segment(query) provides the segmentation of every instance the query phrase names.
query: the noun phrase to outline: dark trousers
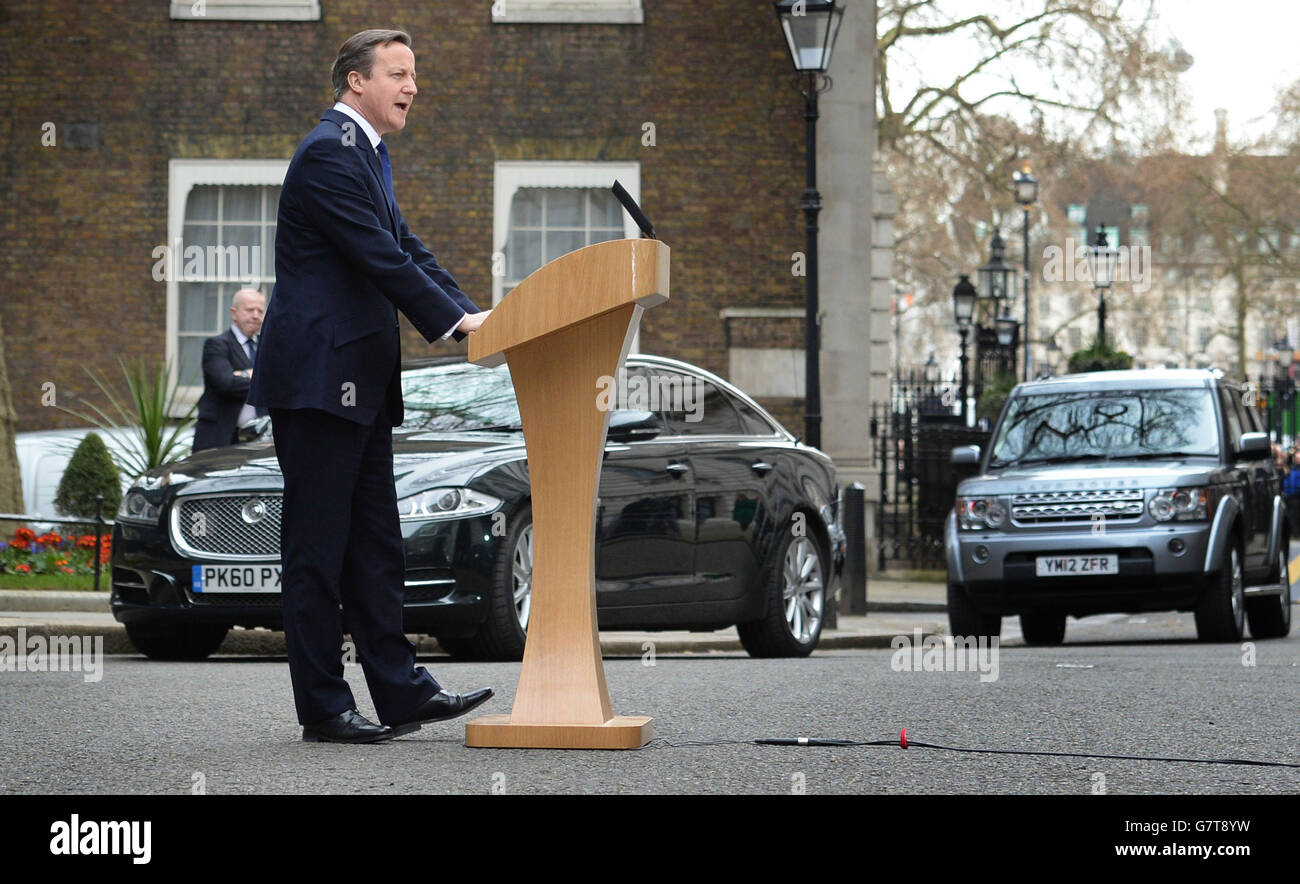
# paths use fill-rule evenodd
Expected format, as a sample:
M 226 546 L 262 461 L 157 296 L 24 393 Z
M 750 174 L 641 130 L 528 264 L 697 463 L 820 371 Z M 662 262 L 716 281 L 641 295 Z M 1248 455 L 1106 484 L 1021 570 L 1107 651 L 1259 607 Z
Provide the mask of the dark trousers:
M 373 425 L 363 426 L 315 409 L 271 409 L 276 453 L 285 482 L 281 531 L 282 595 L 286 643 L 298 720 L 304 725 L 319 722 L 356 706 L 344 675 L 343 635 L 350 632 L 379 720 L 386 722 L 404 717 L 442 688 L 424 668 L 415 666 L 414 647 L 403 633 L 404 551 L 395 497 L 391 426 L 382 408 Z

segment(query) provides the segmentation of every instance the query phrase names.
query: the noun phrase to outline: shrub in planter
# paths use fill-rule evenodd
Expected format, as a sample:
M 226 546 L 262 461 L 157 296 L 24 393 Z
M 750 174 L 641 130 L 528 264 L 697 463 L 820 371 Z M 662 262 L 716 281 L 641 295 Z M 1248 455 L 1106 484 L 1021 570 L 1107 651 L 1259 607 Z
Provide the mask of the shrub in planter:
M 991 381 L 984 386 L 976 405 L 976 418 L 981 419 L 987 419 L 990 424 L 996 422 L 1010 393 L 1018 382 L 1014 374 L 1004 373 L 998 375 Z
M 1080 373 L 1100 371 L 1132 369 L 1134 359 L 1127 352 L 1111 349 L 1108 345 L 1100 344 L 1095 339 L 1088 349 L 1077 351 L 1069 356 L 1068 367 L 1070 373 Z
M 121 500 L 121 488 L 118 472 L 104 442 L 97 434 L 92 432 L 87 434 L 75 450 L 61 479 L 54 502 L 57 510 L 64 515 L 91 518 L 95 516 L 97 509 L 96 495 L 103 495 L 103 513 L 108 517 L 115 513 Z

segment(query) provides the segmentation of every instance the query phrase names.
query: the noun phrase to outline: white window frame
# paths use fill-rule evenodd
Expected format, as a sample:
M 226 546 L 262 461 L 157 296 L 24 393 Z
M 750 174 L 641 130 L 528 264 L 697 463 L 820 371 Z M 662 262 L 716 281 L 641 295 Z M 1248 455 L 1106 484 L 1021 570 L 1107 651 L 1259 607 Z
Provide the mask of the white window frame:
M 205 21 L 237 20 L 260 21 L 318 21 L 322 18 L 319 0 L 170 0 L 170 18 L 174 20 Z
M 640 202 L 640 167 L 638 162 L 522 161 L 497 161 L 494 171 L 493 213 L 493 256 L 504 255 L 508 237 L 511 205 L 516 194 L 522 188 L 610 188 L 616 178 L 635 201 Z M 504 272 L 500 275 L 493 273 L 492 305 L 498 304 L 504 296 Z M 624 238 L 637 238 L 639 230 L 628 214 L 623 212 Z
M 288 159 L 215 160 L 211 159 L 173 159 L 169 161 L 168 186 L 168 214 L 166 247 L 173 249 L 178 239 L 182 238 L 188 196 L 194 187 L 204 185 L 281 186 L 289 165 Z M 171 383 L 177 382 L 179 367 L 179 280 L 171 273 L 166 283 L 166 357 L 172 366 Z M 177 401 L 183 412 L 202 395 L 202 384 L 177 388 Z M 172 256 L 173 266 L 184 266 L 180 256 Z
M 491 20 L 495 24 L 530 23 L 577 24 L 588 23 L 617 24 L 643 24 L 644 18 L 641 0 L 491 0 Z
M 509 230 L 510 211 L 515 194 L 522 188 L 610 188 L 615 180 L 619 181 L 635 202 L 640 203 L 640 162 L 526 161 L 497 161 L 494 168 L 493 217 L 493 268 L 499 264 L 498 258 L 504 256 Z M 496 306 L 504 296 L 504 268 L 501 274 L 492 273 L 492 306 Z M 641 232 L 627 212 L 623 210 L 624 238 L 638 238 Z M 639 329 L 633 336 L 630 352 L 639 352 Z

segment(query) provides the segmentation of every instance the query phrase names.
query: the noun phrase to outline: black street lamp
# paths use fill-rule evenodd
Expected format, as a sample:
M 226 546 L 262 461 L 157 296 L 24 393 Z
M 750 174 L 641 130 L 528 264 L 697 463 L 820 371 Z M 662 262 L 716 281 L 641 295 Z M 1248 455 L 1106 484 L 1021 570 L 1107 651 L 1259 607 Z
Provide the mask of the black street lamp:
M 1029 244 L 1030 216 L 1029 207 L 1037 200 L 1038 182 L 1030 173 L 1030 164 L 1027 159 L 1023 164 L 1021 171 L 1013 173 L 1013 179 L 1016 201 L 1023 208 L 1023 260 L 1024 264 L 1023 283 L 1024 305 L 1024 380 L 1029 380 L 1031 376 L 1030 321 L 1030 253 Z
M 962 424 L 966 425 L 966 403 L 969 380 L 968 370 L 967 343 L 968 332 L 972 323 L 978 294 L 968 275 L 963 274 L 954 288 L 953 293 L 954 317 L 961 339 L 960 370 L 959 414 Z
M 818 214 L 821 208 L 820 194 L 816 187 L 816 155 L 815 126 L 819 115 L 817 96 L 831 87 L 831 79 L 826 75 L 835 40 L 845 9 L 832 0 L 784 0 L 775 4 L 775 10 L 792 59 L 799 89 L 805 100 L 806 142 L 806 185 L 801 203 L 806 217 L 806 320 L 805 338 L 806 382 L 805 405 L 805 439 L 809 445 L 820 448 L 820 401 L 818 303 Z
M 995 228 L 990 243 L 990 256 L 988 261 L 977 269 L 979 298 L 989 304 L 995 326 L 987 332 L 993 335 L 993 341 L 980 342 L 982 335 L 977 329 L 977 344 L 998 342 L 995 374 L 1005 373 L 1016 374 L 1016 356 L 1013 343 L 1003 343 L 996 330 L 1003 324 L 1000 319 L 1008 313 L 1008 299 L 1014 283 L 1015 270 L 1005 262 L 1005 245 L 999 230 Z M 977 360 L 980 364 L 980 378 L 976 384 L 982 386 L 986 367 L 984 354 L 977 349 Z
M 1105 348 L 1105 294 L 1112 284 L 1117 260 L 1117 251 L 1108 244 L 1104 226 L 1098 223 L 1095 242 L 1088 254 L 1093 284 L 1099 294 L 1097 343 L 1100 350 Z
M 1277 440 L 1281 442 L 1287 430 L 1287 421 L 1285 415 L 1293 412 L 1294 384 L 1291 374 L 1293 351 L 1287 338 L 1281 338 L 1274 344 L 1276 359 L 1274 366 L 1273 384 L 1274 390 L 1273 402 L 1276 421 Z M 1292 426 L 1292 435 L 1296 431 Z
M 1058 366 L 1058 361 L 1061 353 L 1061 349 L 1054 336 L 1049 338 L 1046 347 L 1046 359 L 1048 371 L 1045 376 L 1055 376 Z
M 1015 272 L 1005 261 L 1005 244 L 1000 235 L 999 229 L 995 227 L 990 244 L 990 259 L 977 269 L 981 297 L 992 299 L 996 305 L 1000 306 L 1002 301 L 1008 297 Z
M 1012 347 L 1020 323 L 1008 313 L 1004 313 L 996 318 L 995 323 L 997 339 L 1000 346 L 1004 348 Z

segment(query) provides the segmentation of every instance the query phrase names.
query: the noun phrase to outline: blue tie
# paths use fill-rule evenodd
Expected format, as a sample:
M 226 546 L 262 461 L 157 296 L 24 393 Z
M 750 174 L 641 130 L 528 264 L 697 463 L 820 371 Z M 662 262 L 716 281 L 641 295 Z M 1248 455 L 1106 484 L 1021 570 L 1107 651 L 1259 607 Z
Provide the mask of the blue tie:
M 392 168 L 386 144 L 381 140 L 377 147 L 377 151 L 380 162 L 386 193 L 390 207 L 395 212 L 396 210 L 396 203 L 393 190 L 392 175 Z
M 251 362 L 255 363 L 258 346 L 254 338 L 250 337 L 246 341 L 248 349 L 248 354 Z M 269 412 L 266 408 L 259 406 L 254 408 L 257 416 L 264 416 Z

